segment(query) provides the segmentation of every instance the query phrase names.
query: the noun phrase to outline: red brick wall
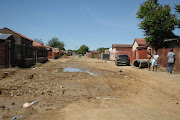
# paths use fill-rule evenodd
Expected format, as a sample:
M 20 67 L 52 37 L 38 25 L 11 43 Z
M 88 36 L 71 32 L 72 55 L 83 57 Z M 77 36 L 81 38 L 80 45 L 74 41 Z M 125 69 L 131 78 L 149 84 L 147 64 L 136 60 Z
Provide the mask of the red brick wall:
M 48 59 L 54 59 L 59 57 L 59 52 L 56 52 L 48 51 Z

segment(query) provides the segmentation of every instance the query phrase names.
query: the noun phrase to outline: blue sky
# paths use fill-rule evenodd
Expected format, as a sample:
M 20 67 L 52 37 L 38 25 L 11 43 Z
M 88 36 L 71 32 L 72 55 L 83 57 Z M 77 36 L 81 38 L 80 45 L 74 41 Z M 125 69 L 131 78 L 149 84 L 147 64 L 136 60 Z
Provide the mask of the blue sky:
M 141 22 L 136 18 L 136 13 L 141 4 L 147 0 L 1 0 L 0 5 L 0 9 L 1 13 L 0 18 L 0 28 L 6 27 L 11 29 L 24 35 L 32 39 L 41 39 L 45 44 L 53 37 L 57 37 L 65 43 L 65 49 L 77 49 L 84 44 L 88 46 L 90 50 L 94 50 L 100 47 L 110 47 L 114 44 L 132 44 L 135 38 L 144 38 L 142 30 L 138 29 L 137 25 Z M 163 4 L 169 4 L 172 8 L 174 4 L 180 3 L 179 0 L 159 0 L 159 3 Z M 178 35 L 180 35 L 180 30 L 173 31 Z

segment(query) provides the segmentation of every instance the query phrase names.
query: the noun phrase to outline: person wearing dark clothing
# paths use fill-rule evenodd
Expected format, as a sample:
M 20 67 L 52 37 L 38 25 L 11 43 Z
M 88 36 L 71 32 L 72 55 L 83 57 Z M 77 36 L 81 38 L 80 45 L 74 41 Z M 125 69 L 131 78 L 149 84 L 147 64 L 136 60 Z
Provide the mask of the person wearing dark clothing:
M 171 49 L 168 53 L 167 57 L 168 59 L 168 73 L 172 74 L 173 64 L 174 66 L 175 60 L 175 52 L 174 54 L 173 49 Z

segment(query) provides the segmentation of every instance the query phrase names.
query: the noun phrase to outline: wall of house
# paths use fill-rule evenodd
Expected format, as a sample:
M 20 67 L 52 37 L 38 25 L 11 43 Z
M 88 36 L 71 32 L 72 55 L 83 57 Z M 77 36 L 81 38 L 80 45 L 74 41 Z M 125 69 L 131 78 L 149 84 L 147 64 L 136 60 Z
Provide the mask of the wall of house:
M 131 48 L 116 48 L 117 51 L 131 51 L 133 49 Z
M 176 48 L 178 45 L 178 48 L 180 48 L 180 44 L 176 41 L 171 41 L 173 42 L 168 42 L 168 43 L 167 47 L 170 48 Z
M 0 39 L 0 68 L 4 68 L 6 65 L 6 48 L 5 44 L 4 43 L 3 45 L 4 41 L 2 42 Z
M 132 51 L 135 51 L 138 46 L 137 42 L 135 41 L 132 47 Z
M 13 32 L 8 30 L 9 29 L 0 29 L 0 33 L 8 34 L 12 34 L 15 40 L 15 44 L 17 44 L 21 45 L 21 37 Z
M 24 38 L 21 38 L 21 44 L 24 45 L 25 44 L 27 46 L 33 46 L 33 42 Z
M 113 48 L 110 52 L 110 60 L 115 60 L 116 54 L 117 56 L 117 52 L 116 48 Z

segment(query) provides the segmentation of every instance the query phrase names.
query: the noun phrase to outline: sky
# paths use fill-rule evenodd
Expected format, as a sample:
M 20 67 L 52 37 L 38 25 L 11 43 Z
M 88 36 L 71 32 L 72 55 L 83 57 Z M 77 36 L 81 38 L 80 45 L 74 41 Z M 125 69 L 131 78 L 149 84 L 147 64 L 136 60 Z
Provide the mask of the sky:
M 34 39 L 40 39 L 46 44 L 50 39 L 54 37 L 58 37 L 60 41 L 64 42 L 66 50 L 71 49 L 76 50 L 83 44 L 87 46 L 92 50 L 102 47 L 112 47 L 112 44 L 132 44 L 135 38 L 144 38 L 143 32 L 138 26 L 140 20 L 136 18 L 136 14 L 141 4 L 147 0 L 0 0 L 0 12 L 1 10 L 0 19 L 0 28 L 6 27 L 24 35 L 29 38 Z M 176 4 L 180 3 L 180 0 L 159 0 L 159 3 L 164 4 L 162 5 L 169 4 L 173 8 L 175 3 Z M 180 30 L 177 29 L 173 32 L 177 35 L 180 35 Z M 174 11 L 172 8 L 172 14 Z

